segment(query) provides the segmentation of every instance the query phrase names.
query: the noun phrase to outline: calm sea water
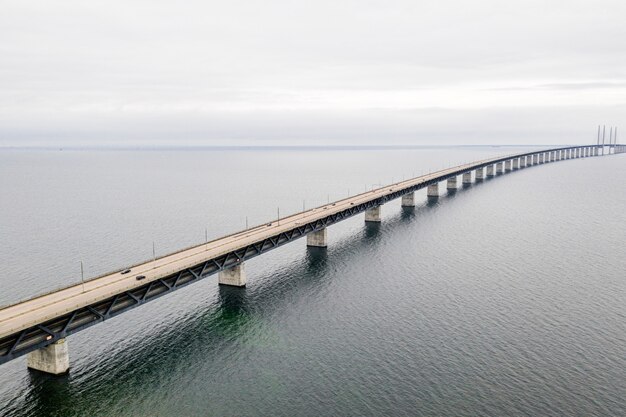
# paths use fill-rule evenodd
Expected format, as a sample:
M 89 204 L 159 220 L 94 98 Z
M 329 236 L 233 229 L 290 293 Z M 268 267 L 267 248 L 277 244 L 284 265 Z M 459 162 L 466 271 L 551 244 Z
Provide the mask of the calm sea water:
M 72 368 L 68 377 L 51 377 L 27 370 L 24 357 L 0 366 L 0 416 L 334 416 L 338 415 L 451 416 L 626 416 L 626 155 L 566 161 L 525 169 L 475 184 L 428 204 L 422 190 L 415 210 L 401 208 L 398 200 L 384 206 L 382 225 L 364 225 L 362 215 L 330 228 L 328 250 L 309 250 L 301 240 L 248 262 L 248 286 L 244 289 L 218 287 L 215 276 L 68 338 Z M 153 241 L 158 255 L 234 231 L 282 215 L 445 166 L 523 149 L 482 147 L 476 148 L 264 150 L 128 151 L 0 151 L 0 304 L 6 304 L 80 280 L 80 260 L 88 277 L 151 258 Z

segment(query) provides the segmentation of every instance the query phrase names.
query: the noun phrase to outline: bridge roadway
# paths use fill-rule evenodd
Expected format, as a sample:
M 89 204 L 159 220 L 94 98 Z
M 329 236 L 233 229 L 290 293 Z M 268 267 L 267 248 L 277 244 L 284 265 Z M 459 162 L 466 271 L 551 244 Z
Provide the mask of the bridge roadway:
M 217 272 L 237 268 L 244 261 L 308 234 L 320 231 L 330 225 L 359 213 L 379 207 L 386 202 L 453 177 L 492 165 L 530 156 L 530 165 L 540 163 L 541 155 L 555 155 L 562 151 L 563 159 L 567 159 L 570 148 L 574 154 L 588 149 L 589 156 L 594 155 L 594 145 L 550 149 L 514 155 L 499 156 L 438 171 L 369 191 L 286 217 L 167 255 L 152 261 L 133 266 L 130 273 L 124 274 L 117 271 L 0 309 L 0 364 L 27 353 L 43 349 L 56 342 L 63 342 L 66 336 L 119 314 L 176 289 Z M 533 163 L 533 155 L 539 155 L 539 161 Z M 138 280 L 139 275 L 144 275 L 146 279 Z

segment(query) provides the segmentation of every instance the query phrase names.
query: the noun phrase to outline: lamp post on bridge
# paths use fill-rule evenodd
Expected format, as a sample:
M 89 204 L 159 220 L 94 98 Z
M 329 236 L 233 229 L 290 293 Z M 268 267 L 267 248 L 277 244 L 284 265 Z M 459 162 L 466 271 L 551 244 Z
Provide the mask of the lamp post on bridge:
M 83 294 L 85 292 L 84 281 L 84 271 L 83 262 L 81 259 L 80 263 L 81 271 L 81 278 Z

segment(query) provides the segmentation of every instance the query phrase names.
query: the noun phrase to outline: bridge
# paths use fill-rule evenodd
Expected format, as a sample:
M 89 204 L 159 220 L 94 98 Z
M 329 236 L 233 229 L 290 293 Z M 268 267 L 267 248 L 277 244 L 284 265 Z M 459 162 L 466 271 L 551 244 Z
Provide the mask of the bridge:
M 0 364 L 27 354 L 27 367 L 52 374 L 68 373 L 70 367 L 67 336 L 114 317 L 178 289 L 217 273 L 219 285 L 246 286 L 245 261 L 305 236 L 308 247 L 327 247 L 327 227 L 364 212 L 366 222 L 380 222 L 382 205 L 399 197 L 403 207 L 415 207 L 415 191 L 426 188 L 428 198 L 438 198 L 440 182 L 446 181 L 447 190 L 457 189 L 457 176 L 465 186 L 476 181 L 535 165 L 576 158 L 605 155 L 605 147 L 599 144 L 563 147 L 491 158 L 445 169 L 375 189 L 257 226 L 199 245 L 181 250 L 154 260 L 101 276 L 0 309 Z M 608 147 L 608 154 L 626 153 L 626 145 L 614 144 Z

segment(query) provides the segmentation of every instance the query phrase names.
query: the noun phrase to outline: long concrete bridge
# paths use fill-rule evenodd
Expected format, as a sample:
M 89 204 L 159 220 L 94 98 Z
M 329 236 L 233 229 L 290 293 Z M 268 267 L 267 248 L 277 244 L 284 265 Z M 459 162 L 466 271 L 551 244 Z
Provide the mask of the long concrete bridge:
M 66 337 L 218 272 L 219 284 L 243 287 L 246 283 L 245 261 L 302 237 L 307 236 L 307 247 L 327 247 L 327 227 L 361 213 L 365 214 L 365 222 L 380 222 L 382 205 L 399 197 L 403 207 L 415 207 L 415 192 L 426 187 L 428 198 L 438 198 L 440 190 L 439 183 L 446 181 L 447 190 L 456 189 L 459 175 L 464 186 L 490 177 L 535 165 L 576 158 L 605 155 L 605 146 L 587 145 L 556 148 L 491 158 L 445 169 L 379 188 L 283 218 L 164 256 L 158 259 L 108 274 L 0 309 L 0 364 L 26 354 L 28 367 L 52 374 L 62 374 L 68 372 L 70 364 Z M 626 152 L 626 146 L 615 144 L 608 148 L 608 154 Z

